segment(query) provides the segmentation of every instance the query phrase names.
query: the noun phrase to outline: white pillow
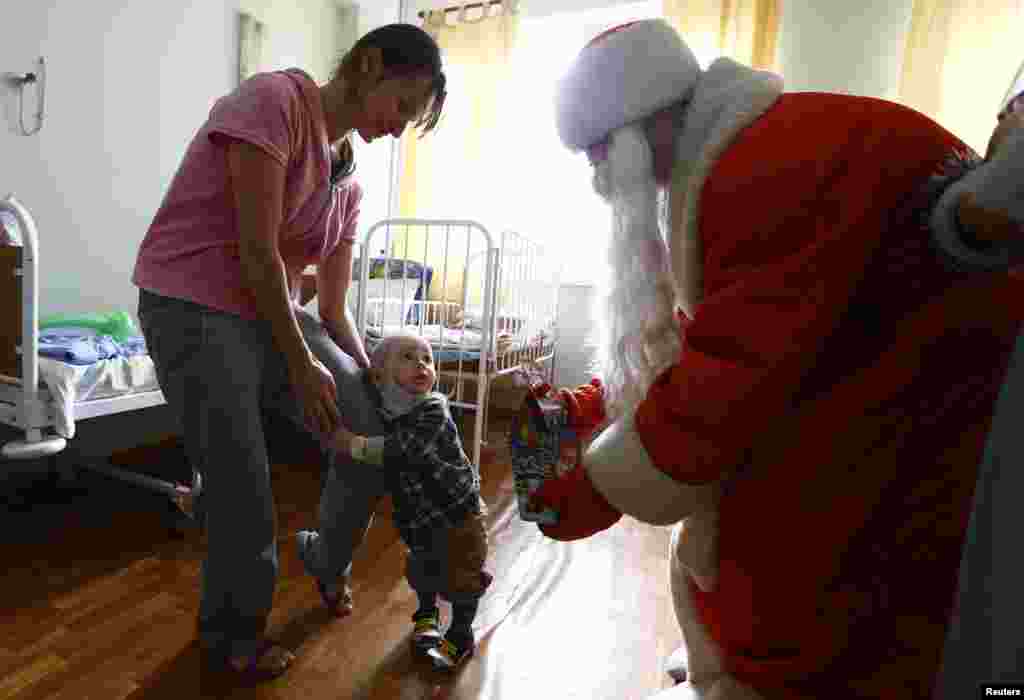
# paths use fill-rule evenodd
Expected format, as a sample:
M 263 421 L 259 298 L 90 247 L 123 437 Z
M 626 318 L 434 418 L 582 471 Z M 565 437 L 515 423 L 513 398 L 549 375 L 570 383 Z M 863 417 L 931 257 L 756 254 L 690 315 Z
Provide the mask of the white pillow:
M 419 279 L 370 279 L 367 283 L 367 323 L 374 326 L 403 324 L 403 320 L 407 320 L 420 284 Z M 350 287 L 347 303 L 354 314 L 358 301 L 359 287 L 357 282 Z M 383 301 L 386 292 L 387 300 Z

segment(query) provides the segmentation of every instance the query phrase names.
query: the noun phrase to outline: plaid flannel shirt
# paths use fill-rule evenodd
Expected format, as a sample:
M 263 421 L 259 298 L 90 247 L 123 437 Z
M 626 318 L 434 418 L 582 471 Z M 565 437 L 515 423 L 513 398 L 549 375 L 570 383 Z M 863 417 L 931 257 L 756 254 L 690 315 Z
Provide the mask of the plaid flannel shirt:
M 484 513 L 484 507 L 480 494 L 480 474 L 464 451 L 457 427 L 450 413 L 446 397 L 434 392 L 420 402 L 409 413 L 390 420 L 391 433 L 377 438 L 370 438 L 368 448 L 376 456 L 373 460 L 393 469 L 392 492 L 395 525 L 406 544 L 411 548 L 427 547 L 436 531 L 459 524 L 472 515 Z

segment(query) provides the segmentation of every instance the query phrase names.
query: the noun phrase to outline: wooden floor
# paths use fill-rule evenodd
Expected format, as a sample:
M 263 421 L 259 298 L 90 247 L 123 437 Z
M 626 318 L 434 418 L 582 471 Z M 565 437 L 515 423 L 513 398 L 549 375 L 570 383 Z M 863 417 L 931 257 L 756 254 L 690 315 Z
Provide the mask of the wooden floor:
M 315 464 L 276 464 L 273 483 L 279 512 L 280 577 L 270 631 L 296 650 L 300 660 L 285 677 L 258 687 L 242 687 L 203 666 L 193 638 L 203 543 L 197 535 L 174 538 L 157 512 L 160 501 L 132 487 L 87 474 L 71 488 L 42 484 L 18 494 L 23 506 L 0 509 L 4 572 L 0 617 L 0 698 L 86 700 L 228 698 L 434 699 L 639 700 L 670 684 L 660 669 L 664 658 L 679 642 L 668 594 L 666 559 L 668 531 L 627 520 L 587 541 L 569 544 L 544 539 L 535 526 L 519 521 L 512 500 L 510 472 L 500 429 L 492 437 L 482 472 L 490 515 L 492 554 L 488 565 L 496 580 L 483 601 L 477 622 L 478 654 L 454 677 L 441 676 L 410 656 L 408 636 L 415 598 L 402 577 L 402 551 L 385 506 L 354 563 L 355 614 L 335 622 L 323 610 L 310 578 L 303 576 L 291 543 L 294 531 L 313 526 L 321 476 Z

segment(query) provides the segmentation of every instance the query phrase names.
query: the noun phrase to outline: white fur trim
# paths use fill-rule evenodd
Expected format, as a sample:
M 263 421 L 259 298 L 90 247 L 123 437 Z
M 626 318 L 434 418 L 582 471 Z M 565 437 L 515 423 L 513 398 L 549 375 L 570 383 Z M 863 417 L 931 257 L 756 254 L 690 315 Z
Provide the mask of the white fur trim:
M 700 193 L 715 163 L 740 132 L 767 111 L 783 93 L 783 82 L 779 76 L 765 71 L 755 71 L 728 58 L 720 58 L 711 65 L 698 82 L 684 118 L 684 125 L 677 144 L 677 167 L 685 168 L 685 190 L 671 192 L 668 209 L 669 244 L 672 270 L 678 301 L 684 312 L 691 318 L 703 295 L 700 235 L 698 228 Z
M 556 98 L 556 116 L 559 135 L 569 149 L 579 151 L 603 140 L 612 131 L 686 98 L 701 75 L 699 65 L 693 53 L 668 23 L 660 18 L 638 22 L 601 38 L 581 51 L 568 73 L 560 80 Z
M 669 564 L 670 584 L 674 608 L 687 654 L 687 682 L 651 697 L 650 700 L 763 700 L 763 696 L 748 685 L 738 681 L 725 671 L 721 652 L 718 646 L 711 638 L 698 616 L 687 569 L 680 559 L 682 528 L 678 527 L 673 530 L 669 554 Z
M 675 555 L 702 591 L 709 592 L 716 590 L 718 575 L 718 530 L 719 520 L 717 507 L 713 508 L 708 507 L 704 512 L 698 512 L 684 519 L 680 525 L 679 534 Z
M 709 511 L 717 502 L 719 484 L 715 482 L 695 486 L 682 484 L 658 469 L 653 465 L 635 429 L 634 413 L 630 411 L 597 437 L 584 456 L 585 467 L 595 488 L 618 510 L 641 521 L 658 525 L 673 524 L 695 513 Z

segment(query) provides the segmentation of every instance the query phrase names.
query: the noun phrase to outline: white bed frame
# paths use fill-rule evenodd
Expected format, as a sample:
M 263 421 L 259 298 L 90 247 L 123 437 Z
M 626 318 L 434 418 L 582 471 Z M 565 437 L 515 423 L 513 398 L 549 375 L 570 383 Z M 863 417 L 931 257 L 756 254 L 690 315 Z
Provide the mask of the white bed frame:
M 174 527 L 185 527 L 190 523 L 194 496 L 198 494 L 199 484 L 198 479 L 191 485 L 167 482 L 141 474 L 121 469 L 107 462 L 92 459 L 62 460 L 58 463 L 54 458 L 67 448 L 67 440 L 54 432 L 55 411 L 50 391 L 40 384 L 38 345 L 39 271 L 40 246 L 37 227 L 31 214 L 12 194 L 0 201 L 0 211 L 9 211 L 18 222 L 22 238 L 20 263 L 2 273 L 20 278 L 20 306 L 21 326 L 16 350 L 20 361 L 19 371 L 14 377 L 0 372 L 0 422 L 23 432 L 23 438 L 10 441 L 0 446 L 0 455 L 6 459 L 16 460 L 50 458 L 49 463 L 65 480 L 73 477 L 76 469 L 86 469 L 137 485 L 168 497 L 180 518 L 175 519 Z M 78 421 L 161 405 L 166 402 L 161 390 L 151 390 L 109 398 L 79 401 L 73 405 L 73 421 Z
M 482 446 L 486 444 L 487 410 L 492 386 L 497 377 L 525 371 L 543 375 L 550 382 L 555 368 L 557 340 L 556 318 L 559 268 L 537 242 L 512 231 L 505 231 L 497 242 L 485 226 L 470 220 L 456 220 L 398 218 L 381 220 L 368 230 L 358 248 L 359 259 L 356 316 L 358 330 L 368 345 L 383 332 L 370 318 L 369 308 L 398 304 L 402 308 L 398 318 L 407 319 L 408 310 L 419 306 L 418 323 L 407 324 L 404 329 L 424 335 L 426 326 L 434 322 L 447 324 L 455 338 L 432 338 L 435 355 L 448 351 L 458 354 L 458 359 L 439 362 L 438 390 L 448 395 L 451 406 L 473 411 L 475 420 L 471 450 L 473 463 L 479 466 Z M 387 290 L 381 298 L 368 296 L 370 260 L 385 260 L 384 269 L 390 271 L 392 261 L 413 262 L 433 270 L 431 289 L 439 299 L 428 299 L 425 289 L 420 301 L 406 302 L 404 293 L 393 299 Z M 481 343 L 470 345 L 459 339 L 460 331 L 468 327 L 467 314 L 473 306 L 479 308 Z M 404 278 L 389 281 L 397 287 L 417 281 Z M 465 359 L 464 351 L 479 351 L 479 359 Z M 395 241 L 395 230 L 405 233 L 404 245 Z

